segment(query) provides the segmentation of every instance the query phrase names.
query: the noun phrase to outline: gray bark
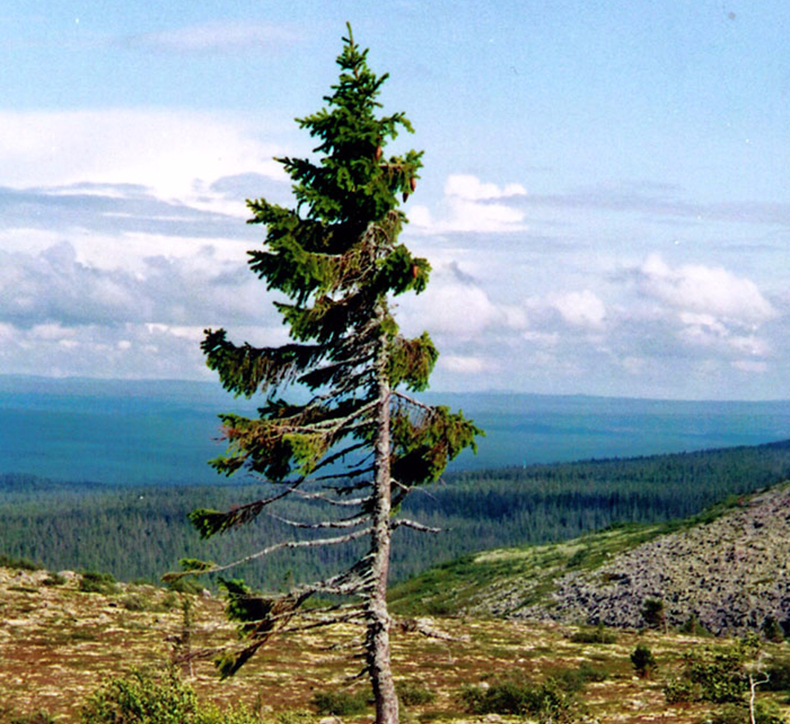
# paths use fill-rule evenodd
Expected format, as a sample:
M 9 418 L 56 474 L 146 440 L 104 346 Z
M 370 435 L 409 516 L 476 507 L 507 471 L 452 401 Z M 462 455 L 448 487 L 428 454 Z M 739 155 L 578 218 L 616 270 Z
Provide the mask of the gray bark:
M 389 567 L 391 534 L 390 525 L 391 499 L 390 442 L 390 387 L 387 373 L 386 342 L 380 348 L 377 370 L 378 393 L 376 426 L 373 528 L 371 542 L 371 560 L 372 586 L 366 605 L 366 620 L 367 630 L 366 643 L 368 666 L 376 707 L 376 724 L 397 724 L 399 716 L 398 703 L 390 662 L 390 641 L 389 637 L 390 621 L 386 599 Z

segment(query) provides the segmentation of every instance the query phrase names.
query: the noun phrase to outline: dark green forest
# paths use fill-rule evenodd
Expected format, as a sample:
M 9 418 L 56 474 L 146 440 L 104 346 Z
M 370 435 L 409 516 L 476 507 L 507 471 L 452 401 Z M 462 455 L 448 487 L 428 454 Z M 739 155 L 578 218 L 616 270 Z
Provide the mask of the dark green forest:
M 409 517 L 444 530 L 438 535 L 399 529 L 394 535 L 393 578 L 400 581 L 434 565 L 480 549 L 563 540 L 619 523 L 651 523 L 690 516 L 730 496 L 750 492 L 790 477 L 790 440 L 771 444 L 668 455 L 529 466 L 447 474 L 438 484 L 414 492 L 403 506 Z M 198 507 L 222 509 L 256 499 L 264 493 L 254 485 L 224 485 L 196 487 L 164 484 L 137 488 L 86 483 L 62 483 L 28 475 L 0 474 L 0 554 L 35 561 L 52 570 L 72 569 L 110 572 L 120 580 L 158 580 L 165 571 L 177 569 L 180 557 L 227 562 L 265 545 L 293 535 L 293 530 L 272 516 L 262 515 L 256 523 L 209 541 L 201 541 L 187 520 L 187 513 Z M 273 590 L 347 564 L 356 551 L 340 548 L 316 548 L 302 554 L 282 552 L 259 564 L 240 568 L 237 573 L 255 586 Z M 320 509 L 304 501 L 280 505 L 276 515 L 292 519 L 315 520 Z

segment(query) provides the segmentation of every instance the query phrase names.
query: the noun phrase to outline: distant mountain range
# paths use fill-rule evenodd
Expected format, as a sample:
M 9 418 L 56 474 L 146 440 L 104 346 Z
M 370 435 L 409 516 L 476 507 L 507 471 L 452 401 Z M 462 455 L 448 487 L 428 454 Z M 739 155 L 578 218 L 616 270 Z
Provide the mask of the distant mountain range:
M 166 380 L 125 380 L 63 379 L 0 375 L 0 472 L 21 472 L 74 482 L 89 480 L 113 484 L 211 484 L 221 481 L 205 462 L 222 451 L 217 413 L 231 411 L 254 415 L 258 400 L 234 399 L 215 383 Z M 478 455 L 464 454 L 453 464 L 453 469 L 478 469 L 599 458 L 628 457 L 763 443 L 790 438 L 790 404 L 786 402 L 702 402 L 494 393 L 426 393 L 426 401 L 460 408 L 487 432 L 480 441 Z

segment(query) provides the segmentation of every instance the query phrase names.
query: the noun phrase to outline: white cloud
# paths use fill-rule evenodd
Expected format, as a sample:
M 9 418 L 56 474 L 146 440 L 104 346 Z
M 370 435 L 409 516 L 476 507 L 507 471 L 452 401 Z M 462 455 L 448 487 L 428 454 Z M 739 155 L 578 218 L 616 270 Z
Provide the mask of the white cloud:
M 500 322 L 503 318 L 502 314 L 483 289 L 473 284 L 454 282 L 447 282 L 437 277 L 424 293 L 418 298 L 419 310 L 418 323 L 432 333 L 451 335 L 458 338 L 465 339 L 477 336 L 494 323 Z
M 246 20 L 234 21 L 214 22 L 144 34 L 129 39 L 128 45 L 159 51 L 181 53 L 207 52 L 211 53 L 250 50 L 269 51 L 292 45 L 300 40 L 300 36 L 292 30 L 283 27 L 260 24 Z
M 549 332 L 533 330 L 527 330 L 521 333 L 521 338 L 532 344 L 547 348 L 556 347 L 560 341 L 560 334 L 557 332 Z
M 489 371 L 496 371 L 497 365 L 490 360 L 478 356 L 451 354 L 449 355 L 441 355 L 438 363 L 440 367 L 453 374 L 471 375 L 480 374 Z
M 241 261 L 225 261 L 215 256 L 210 248 L 177 261 L 163 256 L 145 258 L 136 272 L 120 268 L 101 268 L 79 260 L 73 246 L 65 241 L 36 254 L 0 251 L 0 287 L 14 292 L 0 297 L 0 320 L 22 328 L 53 324 L 65 327 L 117 327 L 126 323 L 163 325 L 161 330 L 177 336 L 196 337 L 191 327 L 232 323 L 249 324 L 265 321 L 276 316 L 265 288 L 243 265 Z
M 580 292 L 571 292 L 553 297 L 552 302 L 562 316 L 564 320 L 570 324 L 581 327 L 601 328 L 607 311 L 604 304 L 593 292 L 587 290 Z
M 770 303 L 764 298 L 755 284 L 750 280 L 736 275 L 723 268 L 698 265 L 685 265 L 673 269 L 657 254 L 650 254 L 637 271 L 637 286 L 642 294 L 660 301 L 678 310 L 712 315 L 719 318 L 737 320 L 742 323 L 760 323 L 775 316 L 775 311 Z
M 762 294 L 755 283 L 720 266 L 687 265 L 671 268 L 659 254 L 650 254 L 640 266 L 632 271 L 640 297 L 654 305 L 654 320 L 652 337 L 670 332 L 689 354 L 703 355 L 710 359 L 714 356 L 733 359 L 748 355 L 754 359 L 769 357 L 772 353 L 772 345 L 761 328 L 777 317 L 777 310 Z M 682 346 L 673 352 L 681 353 Z
M 435 218 L 430 210 L 424 206 L 417 206 L 410 209 L 409 216 L 412 226 L 417 230 L 430 233 L 471 232 L 489 233 L 522 231 L 526 229 L 524 222 L 525 214 L 521 210 L 501 201 L 513 197 L 526 195 L 526 190 L 519 184 L 514 183 L 501 188 L 492 183 L 483 183 L 477 177 L 469 175 L 451 175 L 445 185 L 445 197 L 441 206 L 439 218 Z M 501 202 L 491 203 L 498 198 Z
M 496 199 L 515 196 L 525 196 L 527 192 L 521 184 L 513 183 L 501 188 L 493 183 L 483 183 L 476 176 L 470 175 L 457 174 L 449 176 L 445 184 L 445 196 L 450 197 L 455 197 L 469 201 L 478 201 Z
M 221 178 L 253 172 L 278 180 L 286 180 L 285 174 L 272 157 L 285 151 L 278 144 L 262 140 L 251 123 L 221 114 L 170 110 L 107 109 L 71 111 L 0 111 L 0 184 L 14 189 L 66 187 L 84 183 L 137 185 L 154 193 L 158 198 L 188 201 L 197 207 L 246 215 L 242 198 L 232 205 L 218 195 L 212 197 L 207 190 L 208 185 Z

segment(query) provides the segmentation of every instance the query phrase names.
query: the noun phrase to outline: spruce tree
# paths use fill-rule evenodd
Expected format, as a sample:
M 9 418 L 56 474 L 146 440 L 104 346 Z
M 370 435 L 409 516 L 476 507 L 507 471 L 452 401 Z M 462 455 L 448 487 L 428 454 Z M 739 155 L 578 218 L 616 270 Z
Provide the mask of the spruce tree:
M 350 26 L 339 58 L 340 76 L 319 112 L 296 121 L 319 141 L 312 158 L 278 158 L 291 178 L 295 209 L 260 200 L 248 201 L 253 223 L 267 228 L 264 248 L 249 252 L 249 268 L 282 298 L 275 303 L 289 329 L 291 342 L 274 348 L 230 343 L 224 330 L 207 330 L 201 348 L 226 389 L 240 396 L 264 395 L 265 401 L 255 420 L 234 414 L 221 415 L 228 451 L 212 463 L 222 474 L 249 471 L 272 486 L 271 496 L 226 511 L 198 510 L 190 516 L 204 538 L 250 522 L 269 505 L 287 496 L 325 503 L 328 513 L 322 522 L 287 521 L 296 528 L 314 532 L 256 551 L 243 560 L 257 559 L 279 549 L 369 541 L 364 553 L 350 569 L 321 581 L 299 585 L 286 594 L 268 598 L 255 596 L 240 581 L 226 581 L 230 615 L 241 622 L 246 644 L 219 662 L 223 675 L 233 674 L 274 632 L 296 628 L 299 614 L 310 617 L 310 625 L 357 617 L 364 623 L 366 671 L 372 683 L 378 724 L 398 722 L 398 705 L 390 666 L 389 619 L 386 602 L 391 536 L 396 527 L 430 530 L 396 513 L 411 488 L 437 480 L 449 460 L 473 443 L 480 431 L 461 414 L 440 406 L 427 406 L 407 394 L 424 390 L 439 353 L 426 333 L 412 340 L 400 335 L 391 304 L 392 296 L 425 290 L 430 269 L 427 259 L 416 257 L 397 239 L 407 219 L 399 207 L 415 189 L 422 152 L 386 157 L 384 149 L 402 130 L 413 131 L 404 114 L 380 115 L 378 95 L 387 75 L 375 76 L 367 66 L 367 52 L 355 45 Z M 313 594 L 338 594 L 353 602 L 329 612 L 304 611 L 299 606 Z M 296 389 L 309 392 L 299 403 L 284 397 Z M 224 570 L 230 566 L 209 566 L 206 570 Z

